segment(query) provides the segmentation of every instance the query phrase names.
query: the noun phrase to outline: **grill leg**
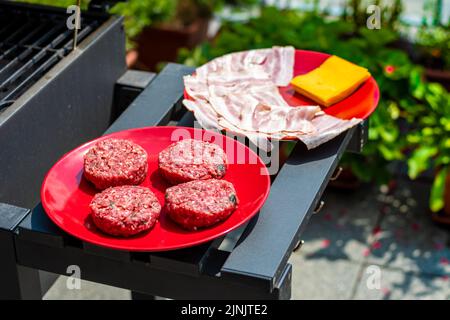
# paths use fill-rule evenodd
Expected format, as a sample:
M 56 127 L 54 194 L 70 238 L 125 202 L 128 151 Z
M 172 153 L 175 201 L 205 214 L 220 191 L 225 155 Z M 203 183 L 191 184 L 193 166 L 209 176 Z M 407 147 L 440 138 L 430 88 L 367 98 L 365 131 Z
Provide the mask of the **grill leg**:
M 29 209 L 20 208 L 6 204 L 0 203 L 0 255 L 1 259 L 0 268 L 0 300 L 27 299 L 41 299 L 42 297 L 39 275 L 37 270 L 17 265 L 14 240 L 14 230 L 19 222 L 29 213 Z
M 156 298 L 155 296 L 143 294 L 138 292 L 133 291 L 132 290 L 131 295 L 132 300 L 156 300 Z

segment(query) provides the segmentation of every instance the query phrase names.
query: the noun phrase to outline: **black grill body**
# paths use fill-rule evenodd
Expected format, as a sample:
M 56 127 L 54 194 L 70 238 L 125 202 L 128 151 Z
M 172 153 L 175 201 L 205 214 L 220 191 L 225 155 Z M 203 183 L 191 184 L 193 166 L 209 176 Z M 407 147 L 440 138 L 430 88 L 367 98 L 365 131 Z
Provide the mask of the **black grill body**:
M 83 13 L 78 47 L 72 51 L 72 31 L 67 30 L 66 21 L 68 15 L 64 10 L 6 2 L 0 1 L 0 198 L 0 202 L 26 207 L 34 207 L 39 201 L 39 192 L 42 181 L 46 173 L 58 158 L 81 143 L 101 135 L 109 125 L 115 112 L 113 106 L 113 94 L 115 82 L 125 71 L 125 37 L 121 18 L 109 16 L 105 14 L 91 12 Z

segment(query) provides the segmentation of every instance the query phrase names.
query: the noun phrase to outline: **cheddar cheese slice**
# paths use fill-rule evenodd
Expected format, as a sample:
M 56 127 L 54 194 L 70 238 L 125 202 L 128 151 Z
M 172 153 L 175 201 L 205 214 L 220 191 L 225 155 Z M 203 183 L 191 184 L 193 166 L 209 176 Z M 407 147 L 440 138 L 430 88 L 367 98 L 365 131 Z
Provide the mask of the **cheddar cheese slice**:
M 338 102 L 349 96 L 352 93 L 365 81 L 371 76 L 367 69 L 356 65 L 348 61 L 336 56 L 331 56 L 317 68 L 306 74 L 298 76 L 291 80 L 291 84 L 297 92 L 326 107 Z

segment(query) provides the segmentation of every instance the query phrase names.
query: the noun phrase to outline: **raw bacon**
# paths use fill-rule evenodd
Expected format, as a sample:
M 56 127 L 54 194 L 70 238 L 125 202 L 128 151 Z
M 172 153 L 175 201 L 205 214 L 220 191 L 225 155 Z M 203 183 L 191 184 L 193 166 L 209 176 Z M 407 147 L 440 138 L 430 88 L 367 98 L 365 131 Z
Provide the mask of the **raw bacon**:
M 186 91 L 193 100 L 183 100 L 184 104 L 194 115 L 202 127 L 208 129 L 229 130 L 246 136 L 257 146 L 266 150 L 270 144 L 269 139 L 282 139 L 286 137 L 296 137 L 311 149 L 331 139 L 360 122 L 360 119 L 343 120 L 326 114 L 317 106 L 289 106 L 279 93 L 278 86 L 284 86 L 288 85 L 293 76 L 295 49 L 291 47 L 274 47 L 270 49 L 260 49 L 229 54 L 215 59 L 197 69 L 195 75 L 184 77 Z

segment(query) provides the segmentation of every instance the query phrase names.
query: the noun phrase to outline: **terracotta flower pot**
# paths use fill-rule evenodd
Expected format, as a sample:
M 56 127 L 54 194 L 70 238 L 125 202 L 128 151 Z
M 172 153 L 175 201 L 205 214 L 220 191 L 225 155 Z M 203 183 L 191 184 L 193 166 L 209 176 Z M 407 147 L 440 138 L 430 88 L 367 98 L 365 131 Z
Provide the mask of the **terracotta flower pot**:
M 340 173 L 336 178 L 329 181 L 328 186 L 329 187 L 336 190 L 347 191 L 354 191 L 358 189 L 361 185 L 361 180 L 359 180 L 357 176 L 354 174 L 350 168 L 346 168 L 344 167 Z
M 177 58 L 178 50 L 183 47 L 191 49 L 207 39 L 207 35 L 209 19 L 199 19 L 188 26 L 184 27 L 168 24 L 163 24 L 153 25 L 144 29 L 142 33 L 136 38 L 138 55 L 139 55 L 138 62 L 146 69 L 152 71 L 156 71 L 157 64 L 160 62 L 175 62 Z
M 432 69 L 429 68 L 425 69 L 425 76 L 428 82 L 435 82 L 439 83 L 443 86 L 449 91 L 450 91 L 450 72 L 445 70 Z
M 446 178 L 444 196 L 444 211 L 446 215 L 450 218 L 450 174 L 448 174 Z
M 129 69 L 133 68 L 135 65 L 138 59 L 138 54 L 137 50 L 131 50 L 127 52 L 126 57 L 126 64 Z

